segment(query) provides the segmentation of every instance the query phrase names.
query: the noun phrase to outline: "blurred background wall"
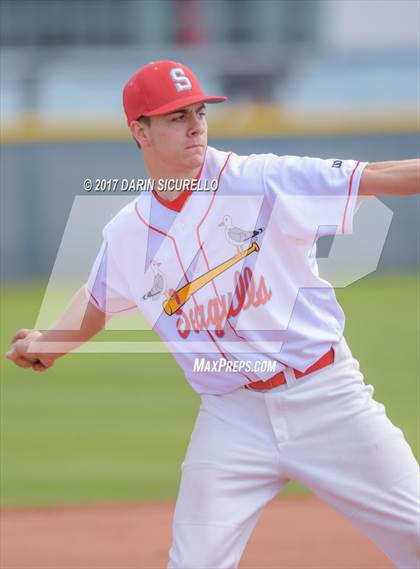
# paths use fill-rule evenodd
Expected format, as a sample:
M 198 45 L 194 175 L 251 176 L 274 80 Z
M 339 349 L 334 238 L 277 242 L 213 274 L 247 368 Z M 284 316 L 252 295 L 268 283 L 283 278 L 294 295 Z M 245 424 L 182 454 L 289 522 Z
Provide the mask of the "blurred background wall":
M 193 67 L 208 93 L 229 95 L 229 102 L 209 110 L 210 144 L 239 153 L 264 152 L 371 160 L 403 159 L 419 156 L 419 38 L 420 2 L 411 0 L 2 0 L 0 21 L 1 45 L 1 267 L 3 279 L 12 280 L 49 276 L 75 195 L 84 195 L 83 179 L 145 177 L 142 161 L 126 127 L 121 104 L 121 88 L 129 76 L 141 65 L 162 58 L 178 60 Z M 395 213 L 379 269 L 414 269 L 419 263 L 419 198 L 383 199 Z M 79 228 L 89 236 L 89 226 Z

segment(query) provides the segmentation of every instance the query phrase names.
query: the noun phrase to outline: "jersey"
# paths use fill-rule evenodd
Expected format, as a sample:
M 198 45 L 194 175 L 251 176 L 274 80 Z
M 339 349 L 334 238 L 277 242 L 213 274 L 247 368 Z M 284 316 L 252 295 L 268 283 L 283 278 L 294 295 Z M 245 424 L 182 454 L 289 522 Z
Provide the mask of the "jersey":
M 319 275 L 316 259 L 316 241 L 321 236 L 351 233 L 361 175 L 366 164 L 351 160 L 325 159 L 268 154 L 241 156 L 208 147 L 196 191 L 185 192 L 173 202 L 165 201 L 153 192 L 142 194 L 119 212 L 103 230 L 104 239 L 86 286 L 90 300 L 101 310 L 112 315 L 140 311 L 167 346 L 184 372 L 187 380 L 198 393 L 219 394 L 232 391 L 249 382 L 267 379 L 287 367 L 305 371 L 342 338 L 345 320 L 331 285 Z M 238 372 L 240 362 L 247 362 Z M 263 368 L 262 361 L 271 363 Z

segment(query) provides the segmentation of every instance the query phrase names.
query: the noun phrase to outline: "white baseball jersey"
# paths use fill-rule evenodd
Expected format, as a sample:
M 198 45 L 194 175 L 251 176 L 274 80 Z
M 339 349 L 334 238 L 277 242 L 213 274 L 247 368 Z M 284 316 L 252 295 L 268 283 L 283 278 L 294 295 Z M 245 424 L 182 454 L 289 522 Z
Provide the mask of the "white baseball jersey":
M 351 233 L 361 173 L 366 164 L 351 160 L 324 159 L 269 154 L 242 156 L 208 147 L 198 183 L 199 189 L 212 187 L 216 190 L 185 192 L 173 202 L 161 200 L 155 192 L 144 193 L 119 212 L 104 229 L 104 241 L 87 282 L 87 293 L 98 308 L 109 314 L 121 314 L 140 310 L 171 351 L 194 389 L 199 393 L 218 394 L 229 392 L 251 381 L 265 380 L 288 366 L 303 372 L 342 338 L 344 326 L 344 316 L 330 284 L 319 277 L 315 255 L 317 239 L 322 236 Z M 272 362 L 267 371 L 262 370 L 261 361 Z M 232 373 L 239 363 L 246 361 L 246 367 Z

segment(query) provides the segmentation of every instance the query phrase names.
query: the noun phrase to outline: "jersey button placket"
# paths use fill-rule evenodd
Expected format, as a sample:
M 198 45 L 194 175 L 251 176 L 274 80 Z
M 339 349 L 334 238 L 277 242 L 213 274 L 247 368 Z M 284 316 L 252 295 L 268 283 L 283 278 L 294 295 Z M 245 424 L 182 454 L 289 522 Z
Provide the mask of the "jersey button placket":
M 284 410 L 284 403 L 282 393 L 278 391 L 274 393 L 264 393 L 264 397 L 269 418 L 278 444 L 280 445 L 289 441 L 289 432 L 286 418 Z

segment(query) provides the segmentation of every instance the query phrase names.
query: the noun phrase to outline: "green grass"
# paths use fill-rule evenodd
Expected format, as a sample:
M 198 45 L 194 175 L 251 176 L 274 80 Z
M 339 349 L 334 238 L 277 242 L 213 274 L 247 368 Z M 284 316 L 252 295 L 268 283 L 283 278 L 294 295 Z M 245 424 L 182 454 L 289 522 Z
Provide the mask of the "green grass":
M 2 425 L 1 456 L 1 501 L 3 505 L 27 505 L 168 499 L 176 495 L 181 464 L 199 402 L 198 396 L 188 387 L 181 371 L 169 355 L 111 354 L 74 354 L 61 360 L 48 373 L 38 374 L 19 369 L 3 358 L 1 362 L 2 383 L 1 396 Z M 360 361 L 367 382 L 375 385 L 377 399 L 385 403 L 390 417 L 403 430 L 415 453 L 419 453 L 418 374 L 419 339 L 418 318 L 418 282 L 413 275 L 370 277 L 336 293 L 347 315 L 346 337 L 355 355 Z M 45 288 L 39 284 L 4 288 L 2 295 L 1 352 L 6 351 L 10 337 L 17 328 L 34 325 Z M 285 493 L 303 493 L 301 486 L 290 484 Z

